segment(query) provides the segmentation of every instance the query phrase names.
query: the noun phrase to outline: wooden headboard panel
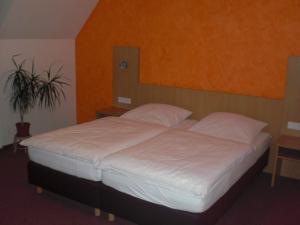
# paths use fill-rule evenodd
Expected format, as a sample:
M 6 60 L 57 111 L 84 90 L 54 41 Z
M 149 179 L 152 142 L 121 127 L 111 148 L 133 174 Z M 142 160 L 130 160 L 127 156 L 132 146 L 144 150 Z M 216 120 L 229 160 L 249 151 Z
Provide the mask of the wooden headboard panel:
M 287 120 L 285 108 L 287 103 L 286 99 L 280 100 L 276 100 L 257 97 L 236 95 L 225 93 L 204 91 L 171 87 L 139 84 L 139 49 L 127 47 L 115 47 L 113 50 L 113 105 L 127 108 L 131 108 L 146 103 L 154 102 L 171 104 L 187 108 L 193 112 L 192 118 L 199 119 L 212 112 L 219 111 L 233 112 L 245 115 L 260 120 L 268 122 L 269 126 L 265 129 L 273 135 L 273 143 L 270 155 L 270 162 L 267 168 L 268 172 L 271 169 L 274 152 L 274 144 L 278 136 L 283 131 Z M 118 103 L 117 98 L 121 96 L 131 98 L 132 103 L 130 106 Z M 284 166 L 283 173 L 285 175 L 294 177 L 295 176 L 291 170 L 288 166 Z M 119 63 L 123 60 L 128 60 L 128 68 L 124 70 L 120 69 Z M 299 67 L 300 69 L 300 60 L 298 60 Z M 300 120 L 300 115 L 298 119 Z

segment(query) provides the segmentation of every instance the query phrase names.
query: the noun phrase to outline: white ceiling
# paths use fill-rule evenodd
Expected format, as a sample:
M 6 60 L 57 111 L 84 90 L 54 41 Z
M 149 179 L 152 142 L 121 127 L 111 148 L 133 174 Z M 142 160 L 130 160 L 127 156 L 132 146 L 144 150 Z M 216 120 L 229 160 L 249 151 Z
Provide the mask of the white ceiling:
M 75 38 L 98 2 L 98 0 L 0 0 L 0 39 L 50 39 L 63 38 L 61 39 Z

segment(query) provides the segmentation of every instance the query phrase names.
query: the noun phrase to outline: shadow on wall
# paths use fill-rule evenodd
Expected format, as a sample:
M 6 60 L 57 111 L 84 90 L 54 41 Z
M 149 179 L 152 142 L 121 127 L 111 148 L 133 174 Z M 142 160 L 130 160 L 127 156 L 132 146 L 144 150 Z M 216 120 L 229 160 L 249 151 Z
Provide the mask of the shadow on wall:
M 8 13 L 10 8 L 14 1 L 12 0 L 1 0 L 0 15 L 0 28 L 1 26 L 4 21 L 4 20 Z

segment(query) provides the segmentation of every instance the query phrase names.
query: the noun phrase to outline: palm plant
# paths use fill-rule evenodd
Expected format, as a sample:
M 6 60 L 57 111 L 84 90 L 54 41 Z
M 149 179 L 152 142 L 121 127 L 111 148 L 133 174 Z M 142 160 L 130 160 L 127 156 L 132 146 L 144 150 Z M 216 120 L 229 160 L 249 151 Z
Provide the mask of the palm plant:
M 52 75 L 52 68 L 51 64 L 49 68 L 46 72 L 45 70 L 46 76 L 46 78 L 38 80 L 37 90 L 36 94 L 36 98 L 41 109 L 42 108 L 48 108 L 49 110 L 53 110 L 56 106 L 56 104 L 61 104 L 62 100 L 66 99 L 65 98 L 65 94 L 63 88 L 67 83 L 63 81 L 63 78 L 61 73 L 62 69 L 62 66 L 57 70 L 53 76 Z
M 50 65 L 49 69 L 42 74 L 37 74 L 35 68 L 35 64 L 32 60 L 31 71 L 24 69 L 26 60 L 24 60 L 17 64 L 16 57 L 20 55 L 16 55 L 12 56 L 12 61 L 14 65 L 14 68 L 10 74 L 9 74 L 5 84 L 4 91 L 10 91 L 10 103 L 12 107 L 13 111 L 20 113 L 20 121 L 22 125 L 24 122 L 24 115 L 34 108 L 37 102 L 40 108 L 44 108 L 52 110 L 58 105 L 65 99 L 64 86 L 69 85 L 64 80 L 62 73 L 61 74 L 62 68 L 61 66 L 54 74 L 52 71 L 52 65 Z

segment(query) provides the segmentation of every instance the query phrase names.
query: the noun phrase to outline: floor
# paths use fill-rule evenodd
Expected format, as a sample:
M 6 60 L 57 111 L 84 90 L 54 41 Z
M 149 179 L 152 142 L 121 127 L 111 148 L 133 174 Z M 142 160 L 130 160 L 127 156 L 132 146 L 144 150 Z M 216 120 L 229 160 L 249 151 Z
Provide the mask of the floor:
M 93 209 L 89 207 L 51 193 L 46 192 L 41 195 L 36 194 L 35 187 L 27 183 L 27 175 L 26 171 L 27 155 L 22 150 L 15 153 L 9 148 L 0 151 L 0 176 L 1 180 L 0 191 L 0 225 L 97 225 L 113 225 L 132 225 L 134 224 L 118 217 L 114 223 L 107 222 L 107 214 L 103 214 L 99 217 L 93 216 Z M 270 188 L 270 175 L 266 174 L 261 174 L 242 194 L 235 203 L 218 222 L 217 225 L 300 225 L 300 181 L 286 178 L 279 178 L 275 188 Z

